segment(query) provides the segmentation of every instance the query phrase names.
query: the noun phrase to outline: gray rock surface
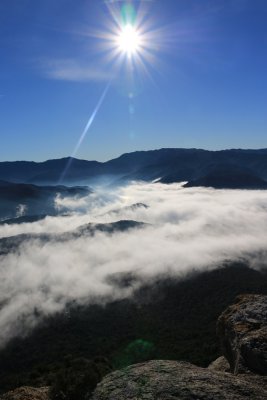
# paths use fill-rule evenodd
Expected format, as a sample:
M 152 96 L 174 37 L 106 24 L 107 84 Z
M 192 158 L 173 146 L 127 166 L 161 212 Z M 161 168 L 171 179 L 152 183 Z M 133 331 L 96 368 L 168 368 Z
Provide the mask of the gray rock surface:
M 229 363 L 224 356 L 221 356 L 211 363 L 208 367 L 208 369 L 215 371 L 222 372 L 230 372 L 230 367 Z
M 97 387 L 93 396 L 93 400 L 179 400 L 242 400 L 246 399 L 261 400 L 267 400 L 267 390 L 265 378 L 260 378 L 256 381 L 250 380 L 248 376 L 237 376 L 209 370 L 210 369 L 200 368 L 185 362 L 167 361 L 160 361 L 157 360 L 134 365 L 107 375 Z
M 25 387 L 21 387 L 7 393 L 1 396 L 0 395 L 0 400 L 49 400 L 49 394 L 48 396 L 49 388 L 47 387 L 39 388 Z
M 225 310 L 218 320 L 217 327 L 217 333 L 219 337 L 223 354 L 229 362 L 232 372 L 236 374 L 242 372 L 252 372 L 267 375 L 267 296 L 259 295 L 243 295 L 237 297 L 236 303 Z

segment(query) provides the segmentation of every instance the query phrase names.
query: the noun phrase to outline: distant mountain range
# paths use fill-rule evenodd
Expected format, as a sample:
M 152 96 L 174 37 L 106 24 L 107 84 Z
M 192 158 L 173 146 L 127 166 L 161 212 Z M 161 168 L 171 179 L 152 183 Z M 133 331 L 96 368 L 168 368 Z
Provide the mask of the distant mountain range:
M 67 187 L 62 185 L 50 186 L 39 186 L 31 184 L 21 183 L 15 183 L 4 181 L 0 181 L 0 225 L 1 223 L 1 218 L 9 219 L 9 223 L 12 223 L 13 218 L 19 218 L 18 222 L 32 222 L 40 219 L 46 215 L 54 215 L 58 213 L 55 208 L 55 202 L 56 196 L 69 197 L 81 197 L 86 196 L 91 193 L 91 188 L 79 186 Z M 28 221 L 27 218 L 31 218 Z
M 212 151 L 197 149 L 181 149 L 167 148 L 158 150 L 140 151 L 124 154 L 117 158 L 106 162 L 89 161 L 72 158 L 64 158 L 37 163 L 25 161 L 7 162 L 0 162 L 0 179 L 7 181 L 21 183 L 33 183 L 41 185 L 55 185 L 60 183 L 69 184 L 89 184 L 95 180 L 102 179 L 118 183 L 133 180 L 142 180 L 149 181 L 160 178 L 161 183 L 189 182 L 191 187 L 196 185 L 231 188 L 266 188 L 267 174 L 267 149 L 253 150 L 231 149 L 233 150 Z
M 267 182 L 261 178 L 256 175 L 241 169 L 228 167 L 218 167 L 204 176 L 198 179 L 190 181 L 183 187 L 212 187 L 218 189 L 267 189 Z

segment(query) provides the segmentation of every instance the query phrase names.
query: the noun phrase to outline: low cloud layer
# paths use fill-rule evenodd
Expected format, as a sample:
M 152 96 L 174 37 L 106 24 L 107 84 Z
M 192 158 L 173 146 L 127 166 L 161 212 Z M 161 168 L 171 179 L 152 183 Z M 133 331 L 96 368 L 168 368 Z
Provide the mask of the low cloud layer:
M 25 334 L 37 324 L 40 319 L 49 314 L 64 310 L 67 304 L 74 301 L 83 305 L 101 298 L 114 299 L 129 296 L 134 288 L 159 276 L 169 274 L 182 277 L 188 272 L 217 268 L 224 260 L 247 259 L 255 269 L 262 267 L 262 259 L 267 249 L 266 237 L 267 229 L 267 191 L 247 191 L 202 189 L 198 188 L 184 189 L 181 185 L 143 184 L 138 183 L 112 191 L 97 190 L 94 194 L 78 202 L 57 198 L 57 207 L 69 208 L 70 214 L 66 216 L 48 217 L 38 222 L 15 225 L 0 225 L 0 237 L 7 237 L 23 233 L 38 234 L 42 233 L 59 234 L 77 229 L 81 225 L 89 223 L 108 223 L 124 219 L 128 219 L 147 223 L 143 227 L 111 234 L 97 232 L 93 237 L 87 236 L 73 238 L 69 237 L 64 241 L 53 239 L 45 243 L 36 237 L 24 243 L 16 251 L 0 258 L 0 345 L 4 345 L 12 336 Z M 116 286 L 110 276 L 130 273 L 137 276 L 134 286 L 121 289 Z M 142 205 L 130 207 L 138 202 Z

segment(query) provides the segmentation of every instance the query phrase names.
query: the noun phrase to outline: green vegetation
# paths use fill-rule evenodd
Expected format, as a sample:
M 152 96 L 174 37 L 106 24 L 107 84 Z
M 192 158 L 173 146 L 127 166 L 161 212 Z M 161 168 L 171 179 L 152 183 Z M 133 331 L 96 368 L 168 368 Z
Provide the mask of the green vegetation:
M 97 384 L 111 369 L 111 368 L 107 360 L 102 357 L 96 358 L 92 361 L 82 358 L 72 360 L 72 357 L 66 357 L 64 367 L 59 370 L 55 376 L 50 391 L 51 400 L 84 400 L 86 396 L 90 395 L 95 388 Z

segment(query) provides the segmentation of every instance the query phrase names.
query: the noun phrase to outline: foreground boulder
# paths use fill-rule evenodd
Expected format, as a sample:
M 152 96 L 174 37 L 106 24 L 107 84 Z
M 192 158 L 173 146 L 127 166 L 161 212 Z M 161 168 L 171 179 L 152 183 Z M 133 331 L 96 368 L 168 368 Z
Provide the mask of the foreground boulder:
M 235 304 L 227 308 L 223 314 L 219 317 L 217 325 L 217 332 L 220 340 L 223 353 L 230 365 L 231 371 L 236 374 L 241 372 L 252 372 L 267 376 L 267 296 L 259 295 L 243 295 L 238 297 Z
M 38 388 L 26 387 L 22 387 L 17 389 L 16 389 L 5 394 L 1 396 L 0 395 L 0 400 L 49 400 L 49 389 L 48 387 Z
M 267 392 L 265 378 L 260 381 L 249 380 L 247 376 L 241 377 L 209 370 L 210 369 L 200 368 L 185 362 L 167 361 L 155 361 L 157 360 L 131 366 L 119 371 L 110 374 L 104 378 L 102 382 L 98 385 L 92 400 L 173 400 L 177 399 L 186 400 L 196 399 L 207 400 L 236 400 L 247 399 L 260 400 L 267 399 Z

